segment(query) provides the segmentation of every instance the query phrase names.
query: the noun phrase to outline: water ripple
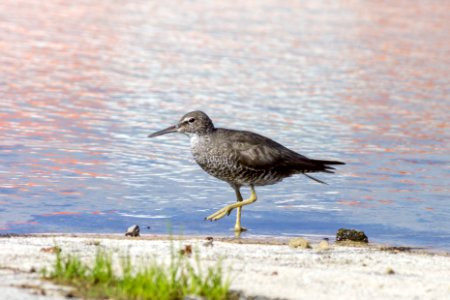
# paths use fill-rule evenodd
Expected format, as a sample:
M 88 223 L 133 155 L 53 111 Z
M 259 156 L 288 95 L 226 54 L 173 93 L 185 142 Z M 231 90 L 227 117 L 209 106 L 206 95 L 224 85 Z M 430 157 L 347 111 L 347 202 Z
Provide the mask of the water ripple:
M 0 5 L 0 131 L 2 138 L 0 145 L 0 231 L 25 232 L 65 231 L 122 231 L 134 219 L 151 220 L 153 230 L 166 232 L 167 222 L 190 233 L 227 232 L 233 225 L 232 217 L 216 223 L 201 223 L 204 216 L 234 200 L 234 193 L 226 184 L 208 176 L 196 166 L 189 152 L 189 141 L 183 136 L 172 135 L 148 140 L 148 134 L 173 124 L 187 111 L 201 108 L 210 115 L 217 126 L 255 131 L 272 138 L 294 150 L 315 158 L 338 159 L 347 162 L 335 175 L 316 175 L 330 185 L 319 185 L 300 176 L 288 179 L 277 185 L 258 189 L 259 201 L 244 210 L 244 222 L 257 233 L 273 235 L 304 233 L 330 235 L 339 227 L 347 225 L 364 229 L 380 240 L 404 236 L 403 242 L 417 244 L 433 242 L 449 249 L 449 222 L 448 193 L 450 136 L 448 107 L 449 103 L 448 18 L 440 3 L 398 2 L 383 6 L 376 3 L 339 1 L 327 4 L 316 1 L 282 2 L 270 0 L 242 2 L 221 1 L 210 4 L 200 1 L 154 3 L 129 1 L 114 3 L 107 1 L 60 1 L 4 0 Z

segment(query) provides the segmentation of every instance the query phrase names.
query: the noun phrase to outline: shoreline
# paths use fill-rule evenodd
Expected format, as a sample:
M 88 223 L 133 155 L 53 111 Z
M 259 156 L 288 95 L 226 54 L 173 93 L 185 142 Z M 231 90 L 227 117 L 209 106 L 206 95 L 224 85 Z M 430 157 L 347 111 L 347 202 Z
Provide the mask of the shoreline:
M 225 270 L 229 270 L 231 281 L 231 290 L 241 292 L 247 296 L 258 296 L 267 299 L 304 299 L 313 297 L 317 299 L 360 299 L 364 298 L 379 299 L 410 299 L 415 297 L 422 299 L 445 299 L 450 292 L 450 282 L 444 278 L 450 278 L 450 253 L 427 249 L 371 244 L 361 246 L 330 243 L 328 247 L 321 248 L 318 242 L 312 241 L 312 249 L 292 248 L 288 246 L 289 238 L 240 238 L 214 237 L 212 245 L 205 246 L 205 236 L 195 236 L 145 235 L 138 237 L 127 237 L 117 234 L 50 234 L 0 235 L 0 274 L 4 279 L 0 285 L 8 299 L 66 299 L 68 289 L 55 286 L 39 278 L 39 270 L 50 267 L 56 256 L 49 250 L 56 245 L 64 252 L 79 255 L 84 259 L 91 260 L 98 248 L 117 253 L 129 253 L 134 258 L 152 256 L 162 260 L 168 259 L 170 246 L 178 248 L 188 244 L 198 251 L 203 264 L 210 265 L 221 259 Z
M 325 239 L 321 236 L 312 236 L 308 235 L 298 236 L 285 236 L 255 235 L 235 238 L 229 235 L 221 234 L 213 234 L 209 235 L 201 234 L 165 234 L 161 233 L 151 234 L 147 233 L 141 234 L 137 237 L 132 237 L 119 233 L 32 233 L 28 234 L 0 233 L 0 240 L 4 238 L 38 238 L 61 237 L 86 238 L 99 239 L 126 240 L 146 240 L 150 241 L 157 240 L 163 241 L 178 240 L 203 240 L 209 237 L 213 237 L 215 241 L 240 244 L 280 245 L 288 245 L 290 239 L 302 237 L 306 239 L 311 243 L 316 244 Z M 419 254 L 439 255 L 444 256 L 450 256 L 450 250 L 439 248 L 432 248 L 430 247 L 396 243 L 394 244 L 375 242 L 362 243 L 349 241 L 337 242 L 328 238 L 330 245 L 340 246 L 361 247 L 386 251 L 407 252 Z

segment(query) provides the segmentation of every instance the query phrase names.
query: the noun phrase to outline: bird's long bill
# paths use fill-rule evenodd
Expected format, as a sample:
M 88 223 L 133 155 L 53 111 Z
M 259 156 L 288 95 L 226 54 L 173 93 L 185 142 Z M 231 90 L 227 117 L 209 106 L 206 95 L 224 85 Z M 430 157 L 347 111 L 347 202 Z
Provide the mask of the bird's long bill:
M 174 125 L 167 128 L 156 132 L 149 135 L 148 137 L 152 138 L 155 137 L 166 134 L 170 133 L 177 132 L 177 127 L 178 126 Z

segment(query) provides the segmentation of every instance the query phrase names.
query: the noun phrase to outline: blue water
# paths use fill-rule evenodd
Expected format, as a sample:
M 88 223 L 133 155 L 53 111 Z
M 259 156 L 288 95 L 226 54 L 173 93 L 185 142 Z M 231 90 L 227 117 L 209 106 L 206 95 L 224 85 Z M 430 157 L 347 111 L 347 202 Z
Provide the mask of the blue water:
M 174 124 L 186 111 L 201 109 L 208 113 L 218 127 L 252 130 L 267 136 L 311 158 L 340 160 L 347 162 L 333 175 L 317 175 L 329 185 L 321 185 L 302 176 L 291 177 L 276 185 L 257 188 L 258 202 L 244 208 L 242 224 L 250 230 L 242 236 L 333 236 L 340 226 L 364 230 L 371 241 L 450 250 L 450 153 L 450 101 L 449 20 L 441 4 L 403 1 L 390 4 L 304 1 L 296 3 L 269 1 L 211 3 L 207 1 L 170 2 L 52 1 L 6 1 L 0 3 L 0 233 L 76 232 L 123 233 L 128 226 L 139 223 L 144 233 L 166 233 L 168 228 L 186 234 L 208 234 L 233 235 L 234 215 L 212 223 L 203 221 L 204 217 L 234 200 L 234 192 L 227 184 L 209 176 L 196 165 L 190 154 L 188 138 L 180 135 L 171 135 L 149 140 L 147 134 Z

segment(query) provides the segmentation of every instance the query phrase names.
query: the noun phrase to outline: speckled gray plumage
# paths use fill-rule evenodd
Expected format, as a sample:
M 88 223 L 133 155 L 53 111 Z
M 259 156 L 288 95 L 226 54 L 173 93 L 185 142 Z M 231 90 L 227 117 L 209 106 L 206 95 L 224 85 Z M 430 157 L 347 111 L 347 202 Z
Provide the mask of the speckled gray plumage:
M 238 204 L 228 205 L 205 219 L 212 220 L 217 220 L 228 214 L 234 209 L 238 209 L 235 231 L 240 232 L 244 230 L 240 224 L 240 215 L 242 206 L 250 204 L 256 201 L 256 193 L 253 187 L 274 184 L 294 174 L 302 174 L 318 182 L 322 182 L 306 173 L 318 172 L 333 173 L 332 165 L 345 164 L 341 162 L 310 159 L 289 149 L 278 143 L 268 138 L 253 132 L 216 128 L 210 118 L 204 113 L 200 111 L 194 111 L 188 113 L 181 118 L 177 124 L 160 131 L 154 133 L 149 136 L 154 137 L 173 132 L 184 133 L 190 137 L 191 151 L 196 162 L 209 174 L 230 184 L 236 192 Z M 249 199 L 243 200 L 239 190 L 243 186 L 250 186 L 252 194 Z
M 244 186 L 251 185 L 260 186 L 274 184 L 289 176 L 300 173 L 319 172 L 323 172 L 332 173 L 333 168 L 329 165 L 338 164 L 341 162 L 331 161 L 313 160 L 297 153 L 270 139 L 258 134 L 247 131 L 242 131 L 219 128 L 214 128 L 212 123 L 207 122 L 212 126 L 202 133 L 194 132 L 188 134 L 191 136 L 191 150 L 195 160 L 207 173 L 234 186 Z M 181 118 L 197 117 L 204 113 L 198 112 L 192 112 Z

